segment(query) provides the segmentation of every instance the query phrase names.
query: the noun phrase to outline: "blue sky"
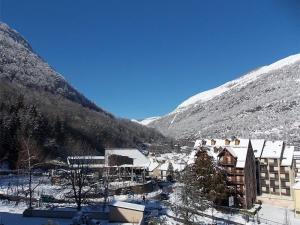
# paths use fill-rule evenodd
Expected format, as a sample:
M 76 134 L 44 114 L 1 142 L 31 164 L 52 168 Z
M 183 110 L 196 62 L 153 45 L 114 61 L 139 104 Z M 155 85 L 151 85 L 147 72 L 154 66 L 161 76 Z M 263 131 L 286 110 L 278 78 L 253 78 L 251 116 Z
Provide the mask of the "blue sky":
M 49 0 L 45 1 L 35 0 L 0 0 L 0 19 L 17 30 L 32 44 L 33 48 L 75 87 L 100 106 L 120 117 L 139 118 L 166 114 L 187 98 L 197 93 L 217 86 L 236 78 L 250 70 L 293 54 L 300 53 L 300 0 L 206 0 L 185 1 L 181 0 L 75 0 Z

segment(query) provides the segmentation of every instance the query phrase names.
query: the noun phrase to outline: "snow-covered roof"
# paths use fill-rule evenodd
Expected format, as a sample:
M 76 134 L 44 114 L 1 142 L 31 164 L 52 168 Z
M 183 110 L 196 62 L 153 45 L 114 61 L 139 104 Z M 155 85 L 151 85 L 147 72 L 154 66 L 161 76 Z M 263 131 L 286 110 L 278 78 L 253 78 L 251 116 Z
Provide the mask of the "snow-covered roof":
M 232 140 L 228 138 L 228 139 L 217 139 L 211 138 L 213 139 L 207 139 L 199 140 L 201 139 L 196 140 L 194 147 L 195 150 L 201 146 L 202 146 L 202 142 L 205 142 L 205 146 L 222 147 L 228 146 L 235 147 L 248 147 L 249 143 L 249 139 L 235 138 L 237 139 Z M 226 141 L 227 140 L 230 142 L 228 144 Z M 212 142 L 213 140 L 215 143 L 214 145 Z M 238 140 L 238 142 L 235 141 Z
M 147 170 L 151 172 L 159 166 L 159 163 L 153 159 L 151 157 L 150 159 L 150 163 L 148 168 L 149 169 Z
M 281 164 L 281 166 L 291 166 L 293 161 L 294 150 L 294 146 L 286 146 L 283 153 Z
M 145 208 L 145 207 L 146 206 L 142 205 L 131 203 L 119 201 L 114 201 L 110 203 L 110 206 L 122 208 L 129 209 L 137 211 L 141 211 L 144 212 Z
M 150 163 L 150 160 L 142 153 L 137 149 L 107 149 L 106 148 L 105 153 L 107 159 L 109 155 L 115 155 L 126 156 L 133 159 L 133 165 L 130 166 L 137 167 L 145 167 L 143 168 L 149 167 Z
M 195 149 L 199 148 L 202 144 L 202 140 L 198 139 L 195 141 L 194 148 Z
M 254 152 L 255 158 L 260 158 L 264 147 L 265 141 L 264 139 L 251 139 L 251 142 L 252 148 Z
M 173 170 L 179 172 L 183 171 L 186 167 L 186 164 L 182 163 L 172 163 L 173 167 Z
M 173 171 L 181 172 L 182 171 L 186 168 L 187 164 L 183 162 L 176 162 L 166 161 L 166 162 L 160 165 L 159 169 L 162 171 L 167 171 L 169 167 L 170 162 L 171 163 L 173 167 Z
M 195 163 L 195 159 L 197 152 L 198 151 L 194 150 L 188 155 L 187 161 L 186 161 L 188 165 L 190 165 L 194 163 Z
M 261 157 L 262 158 L 277 158 L 277 159 L 281 158 L 281 156 L 283 148 L 283 141 L 266 141 L 265 144 L 265 148 L 264 146 L 263 151 Z
M 169 167 L 169 163 L 171 163 L 167 161 L 167 162 L 164 163 L 160 165 L 159 169 L 162 171 L 167 171 Z
M 235 158 L 236 156 L 237 162 L 236 167 L 239 168 L 245 168 L 246 160 L 248 149 L 248 147 L 227 147 L 225 148 L 223 149 L 226 150 L 224 149 L 228 150 Z
M 298 182 L 294 184 L 293 189 L 300 190 L 300 182 Z

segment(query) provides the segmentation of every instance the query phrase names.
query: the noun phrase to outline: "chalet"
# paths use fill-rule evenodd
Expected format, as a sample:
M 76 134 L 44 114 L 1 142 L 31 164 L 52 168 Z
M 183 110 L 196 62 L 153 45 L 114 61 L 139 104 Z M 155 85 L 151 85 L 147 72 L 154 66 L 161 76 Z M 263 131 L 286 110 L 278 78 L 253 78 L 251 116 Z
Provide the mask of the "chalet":
M 234 188 L 235 192 L 235 203 L 239 202 L 241 205 L 235 205 L 244 208 L 248 208 L 252 207 L 256 200 L 256 180 L 255 159 L 251 143 L 249 139 L 210 139 L 212 140 L 207 139 L 205 140 L 197 140 L 194 148 L 196 149 L 202 146 L 209 150 L 211 155 L 217 160 L 218 164 L 226 170 L 228 179 L 229 185 Z
M 241 203 L 240 207 L 245 208 L 251 208 L 256 200 L 256 185 L 255 162 L 253 152 L 251 148 L 251 144 L 247 147 L 226 147 L 221 150 L 218 155 L 218 164 L 224 168 L 227 172 L 228 180 L 231 186 L 235 189 L 236 193 L 237 202 Z

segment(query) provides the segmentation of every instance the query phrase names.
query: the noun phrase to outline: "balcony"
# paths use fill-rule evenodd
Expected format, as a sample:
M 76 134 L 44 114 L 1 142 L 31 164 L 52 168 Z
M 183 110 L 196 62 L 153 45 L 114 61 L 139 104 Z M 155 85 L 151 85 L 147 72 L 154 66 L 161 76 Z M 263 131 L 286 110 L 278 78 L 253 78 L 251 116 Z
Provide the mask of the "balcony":
M 287 173 L 291 170 L 287 167 L 280 167 L 280 173 L 283 174 Z
M 235 162 L 233 161 L 225 160 L 221 160 L 223 161 L 219 161 L 219 164 L 222 166 L 235 166 Z
M 279 176 L 278 175 L 272 176 L 270 174 L 270 180 L 279 180 Z

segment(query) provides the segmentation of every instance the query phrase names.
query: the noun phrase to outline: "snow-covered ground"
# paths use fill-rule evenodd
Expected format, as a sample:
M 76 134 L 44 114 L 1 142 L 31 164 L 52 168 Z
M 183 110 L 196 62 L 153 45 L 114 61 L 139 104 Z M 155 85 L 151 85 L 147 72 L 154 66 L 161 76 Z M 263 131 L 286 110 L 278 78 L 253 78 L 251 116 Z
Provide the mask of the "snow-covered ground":
M 300 225 L 300 219 L 294 217 L 294 213 L 293 210 L 272 205 L 267 204 L 263 204 L 261 209 L 258 214 L 259 216 L 259 220 L 261 225 L 269 224 L 278 225 L 282 224 L 283 225 L 287 224 L 292 225 Z M 257 217 L 256 215 L 252 220 L 253 221 L 246 222 L 245 218 L 240 214 L 227 214 L 220 212 L 216 210 L 207 209 L 203 213 L 209 216 L 213 214 L 215 217 L 236 222 L 238 223 L 250 225 L 254 224 L 258 224 Z M 173 219 L 178 217 L 176 213 L 169 209 L 167 209 L 166 212 L 167 216 L 165 215 L 159 217 L 163 220 L 165 220 L 168 225 L 174 225 L 181 223 Z M 168 202 L 172 204 L 180 204 L 179 189 L 179 185 L 178 184 L 174 186 L 174 192 L 170 194 L 170 198 Z M 206 217 L 200 216 L 194 216 L 195 222 L 211 223 L 212 219 Z M 223 224 L 223 222 L 219 222 L 216 224 Z
M 20 204 L 17 206 L 13 203 L 9 204 L 11 203 L 1 201 L 0 204 L 0 224 L 9 225 L 42 225 L 46 224 L 49 220 L 53 221 L 55 225 L 70 225 L 71 220 L 65 219 L 57 219 L 37 218 L 31 218 L 23 217 L 22 212 L 27 208 L 25 204 Z
M 300 219 L 294 217 L 294 211 L 290 209 L 278 207 L 278 206 L 271 205 L 267 204 L 263 204 L 262 207 L 262 208 L 259 212 L 259 217 L 262 218 L 261 221 L 263 223 L 265 222 L 264 219 L 273 221 L 279 223 L 284 224 L 288 221 L 289 223 L 286 224 L 293 225 L 300 225 Z

